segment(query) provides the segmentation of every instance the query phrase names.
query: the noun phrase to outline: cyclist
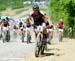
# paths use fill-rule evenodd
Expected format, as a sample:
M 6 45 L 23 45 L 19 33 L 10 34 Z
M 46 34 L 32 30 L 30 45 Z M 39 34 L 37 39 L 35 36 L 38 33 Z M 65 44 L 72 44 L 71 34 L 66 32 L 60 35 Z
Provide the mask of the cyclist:
M 2 21 L 1 25 L 3 29 L 3 30 L 9 28 L 7 27 L 11 26 L 11 22 L 6 18 L 7 19 L 2 19 Z
M 19 22 L 19 27 L 20 33 L 18 33 L 22 36 L 21 37 L 22 42 L 24 42 L 24 35 L 25 33 L 24 26 L 23 22 Z
M 5 35 L 4 32 L 5 34 L 7 30 L 8 36 L 9 36 L 7 41 L 11 40 L 10 39 L 10 33 L 11 21 L 10 22 L 8 17 L 5 18 L 3 18 L 1 24 L 2 30 L 2 32 L 3 30 L 2 35 L 4 38 L 5 40 Z M 7 34 L 6 33 L 6 35 L 7 35 Z M 3 41 L 4 43 L 4 40 Z
M 34 25 L 38 26 L 38 25 L 41 25 L 45 27 L 46 24 L 45 24 L 45 22 L 48 22 L 50 26 L 53 25 L 50 19 L 47 14 L 44 14 L 42 11 L 40 11 L 39 6 L 37 4 L 33 6 L 33 11 L 30 13 L 29 20 L 31 24 L 34 24 Z M 38 32 L 35 32 L 36 36 L 37 36 Z M 32 18 L 34 19 L 32 20 Z M 33 22 L 34 21 L 34 22 Z M 46 33 L 47 33 L 47 32 Z
M 58 23 L 57 23 L 59 35 L 59 41 L 62 41 L 63 34 L 63 30 L 64 24 L 63 19 L 59 19 Z
M 30 13 L 30 16 L 29 16 L 29 21 L 31 25 L 33 25 L 35 29 L 35 34 L 37 39 L 37 38 L 39 32 L 38 32 L 38 29 L 41 25 L 43 28 L 40 28 L 40 31 L 43 31 L 43 40 L 45 40 L 44 42 L 42 41 L 42 44 L 41 44 L 42 48 L 39 45 L 41 42 L 40 43 L 37 41 L 37 43 L 38 45 L 37 46 L 39 46 L 40 49 L 41 49 L 41 54 L 44 54 L 44 49 L 47 43 L 46 42 L 47 41 L 47 37 L 48 37 L 48 32 L 47 32 L 46 24 L 48 22 L 49 26 L 53 25 L 49 17 L 48 17 L 49 16 L 41 11 L 40 10 L 38 5 L 35 5 L 33 6 L 33 11 Z M 39 43 L 39 44 L 38 44 Z M 43 48 L 43 49 L 42 48 Z
M 63 29 L 64 24 L 63 19 L 59 19 L 59 20 L 57 24 L 58 28 Z
M 21 22 L 19 22 L 19 27 L 20 31 L 23 31 L 24 29 L 24 24 Z
M 31 41 L 31 27 L 32 27 L 30 23 L 29 18 L 27 18 L 26 21 L 26 25 L 27 37 L 27 43 L 30 43 Z
M 8 22 L 11 27 L 12 25 L 12 23 L 8 17 L 6 17 L 6 21 Z

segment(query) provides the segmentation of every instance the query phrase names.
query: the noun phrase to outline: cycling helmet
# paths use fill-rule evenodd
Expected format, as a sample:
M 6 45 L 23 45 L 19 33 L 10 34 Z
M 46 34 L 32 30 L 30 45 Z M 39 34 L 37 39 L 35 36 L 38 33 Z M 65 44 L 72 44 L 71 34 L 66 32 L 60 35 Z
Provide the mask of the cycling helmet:
M 35 9 L 39 10 L 39 6 L 36 4 L 37 5 L 33 5 L 33 11 Z
M 21 25 L 24 23 L 20 22 L 18 23 Z
M 9 19 L 10 18 L 6 17 L 6 20 L 9 21 Z
M 7 21 L 4 19 L 2 19 L 2 21 Z
M 60 19 L 60 21 L 63 21 L 63 19 Z

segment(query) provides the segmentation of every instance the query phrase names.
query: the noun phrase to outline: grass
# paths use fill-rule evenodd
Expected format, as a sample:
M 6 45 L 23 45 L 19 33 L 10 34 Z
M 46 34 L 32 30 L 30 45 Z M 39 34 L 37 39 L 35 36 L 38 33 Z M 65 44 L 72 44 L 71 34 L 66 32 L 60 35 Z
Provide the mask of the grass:
M 24 18 L 28 17 L 26 13 L 25 15 L 23 15 L 19 18 Z
M 0 0 L 0 11 L 6 10 L 5 9 L 10 7 L 10 8 L 15 9 L 24 8 L 22 7 L 28 6 L 30 5 L 24 5 L 23 2 L 27 0 Z M 32 1 L 33 0 L 31 0 L 31 1 Z
M 17 11 L 16 10 L 16 14 L 19 14 L 24 11 L 28 10 L 28 8 L 23 8 L 25 9 L 21 9 Z
M 3 14 L 1 13 L 0 13 L 1 16 Z

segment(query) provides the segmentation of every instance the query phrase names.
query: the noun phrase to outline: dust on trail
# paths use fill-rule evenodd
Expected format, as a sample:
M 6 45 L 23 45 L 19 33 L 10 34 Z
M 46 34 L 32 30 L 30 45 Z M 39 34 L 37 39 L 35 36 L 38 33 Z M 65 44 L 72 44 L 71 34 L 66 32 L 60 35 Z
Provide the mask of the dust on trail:
M 52 40 L 51 39 L 52 43 L 51 45 L 48 45 L 48 51 L 46 52 L 45 50 L 45 55 L 43 56 L 41 56 L 37 58 L 35 56 L 35 50 L 26 55 L 23 55 L 19 57 L 20 59 L 16 61 L 75 61 L 75 39 L 64 38 L 63 41 L 64 42 L 59 42 L 58 39 L 58 34 L 55 32 L 57 31 L 55 31 L 53 39 Z M 16 15 L 15 13 L 17 12 L 15 10 L 7 9 L 7 10 L 2 12 L 4 16 L 5 15 L 8 14 L 10 16 L 14 16 L 12 17 L 18 18 L 26 14 L 27 16 L 28 14 L 31 10 L 32 9 L 30 9 L 26 11 L 21 12 L 21 13 Z
M 59 42 L 58 39 L 58 35 L 59 34 L 55 35 L 57 33 L 54 33 L 54 38 L 53 38 L 51 43 L 53 44 L 49 45 L 48 46 L 48 51 L 45 51 L 45 55 L 43 56 L 38 57 L 37 59 L 35 56 L 35 49 L 34 51 L 29 53 L 29 54 L 21 56 L 21 58 L 22 58 L 26 61 L 75 61 L 75 47 L 74 49 L 75 45 L 75 39 L 63 38 L 63 42 Z

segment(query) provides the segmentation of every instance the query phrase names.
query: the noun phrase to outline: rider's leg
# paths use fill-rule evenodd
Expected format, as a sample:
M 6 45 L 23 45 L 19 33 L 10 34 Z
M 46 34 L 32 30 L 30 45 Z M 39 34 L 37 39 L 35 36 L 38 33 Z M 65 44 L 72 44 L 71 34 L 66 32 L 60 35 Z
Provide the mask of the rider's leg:
M 2 37 L 4 43 L 6 39 L 6 33 L 7 27 L 4 27 L 3 25 L 2 30 Z
M 26 28 L 27 34 L 27 43 L 30 43 L 31 41 L 31 31 L 30 27 L 28 27 Z
M 36 30 L 35 33 L 36 38 L 37 38 L 38 32 Z
M 50 43 L 49 37 L 50 33 L 49 28 L 48 30 L 46 26 L 44 26 L 43 29 L 43 34 L 47 35 L 46 36 L 46 43 L 47 41 L 49 45 Z
M 39 33 L 36 27 L 34 31 L 35 33 L 35 37 L 37 38 L 38 33 Z

